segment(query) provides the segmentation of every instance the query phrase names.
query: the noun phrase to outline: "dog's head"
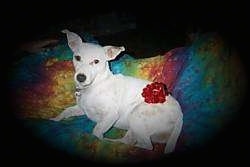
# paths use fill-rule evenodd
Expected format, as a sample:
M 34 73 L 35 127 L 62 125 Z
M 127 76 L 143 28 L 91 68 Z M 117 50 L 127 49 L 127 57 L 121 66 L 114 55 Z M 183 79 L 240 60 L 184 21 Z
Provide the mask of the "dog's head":
M 64 30 L 61 32 L 66 33 L 68 41 L 69 46 L 73 52 L 73 62 L 75 70 L 75 73 L 74 78 L 77 83 L 80 87 L 85 87 L 90 85 L 95 81 L 97 77 L 102 76 L 102 75 L 106 70 L 110 70 L 108 68 L 108 61 L 115 59 L 117 55 L 121 52 L 125 50 L 124 47 L 106 46 L 103 47 L 99 45 L 88 43 L 83 42 L 81 38 L 76 34 L 67 30 Z

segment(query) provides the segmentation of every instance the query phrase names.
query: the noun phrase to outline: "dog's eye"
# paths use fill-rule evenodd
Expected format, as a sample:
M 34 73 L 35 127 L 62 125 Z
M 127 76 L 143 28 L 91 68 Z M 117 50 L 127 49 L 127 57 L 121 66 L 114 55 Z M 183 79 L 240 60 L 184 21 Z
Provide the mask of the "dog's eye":
M 99 62 L 98 58 L 97 60 L 96 58 L 94 61 L 94 64 L 98 64 Z
M 78 55 L 76 55 L 75 58 L 78 62 L 79 61 L 81 60 L 81 57 Z

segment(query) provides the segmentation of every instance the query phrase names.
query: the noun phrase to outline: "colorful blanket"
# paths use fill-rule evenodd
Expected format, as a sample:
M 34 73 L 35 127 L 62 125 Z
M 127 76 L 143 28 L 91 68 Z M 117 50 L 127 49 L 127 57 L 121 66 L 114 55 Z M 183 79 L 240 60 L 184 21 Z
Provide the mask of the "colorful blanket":
M 184 116 L 184 120 L 183 129 L 177 145 L 176 152 L 179 153 L 203 146 L 216 136 L 234 116 L 237 112 L 241 103 L 246 86 L 245 73 L 237 53 L 232 51 L 218 35 L 214 34 L 204 34 L 199 37 L 189 46 L 176 48 L 169 51 L 162 55 L 154 55 L 150 58 L 136 59 L 131 55 L 125 54 L 118 59 L 110 63 L 112 72 L 116 74 L 119 73 L 144 79 L 165 83 L 172 94 L 180 103 Z M 14 89 L 13 95 L 15 95 L 16 116 L 20 119 L 38 136 L 54 147 L 80 157 L 98 161 L 120 162 L 137 161 L 148 159 L 154 159 L 163 157 L 164 145 L 155 143 L 153 152 L 122 144 L 99 140 L 91 134 L 95 123 L 89 120 L 86 116 L 74 117 L 58 122 L 54 122 L 47 119 L 57 115 L 66 108 L 75 104 L 73 75 L 72 54 L 65 41 L 61 41 L 58 45 L 53 48 L 34 54 L 29 54 L 16 63 L 11 74 L 10 87 Z M 124 131 L 113 127 L 105 136 L 116 138 L 120 137 L 124 135 Z

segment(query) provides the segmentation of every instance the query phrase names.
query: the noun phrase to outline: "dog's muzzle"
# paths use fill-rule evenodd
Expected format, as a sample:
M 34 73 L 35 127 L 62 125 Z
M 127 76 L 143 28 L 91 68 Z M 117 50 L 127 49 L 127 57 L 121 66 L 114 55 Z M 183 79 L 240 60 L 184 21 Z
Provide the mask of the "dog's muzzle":
M 76 81 L 83 82 L 86 80 L 86 75 L 82 74 L 77 74 L 76 79 L 78 80 Z

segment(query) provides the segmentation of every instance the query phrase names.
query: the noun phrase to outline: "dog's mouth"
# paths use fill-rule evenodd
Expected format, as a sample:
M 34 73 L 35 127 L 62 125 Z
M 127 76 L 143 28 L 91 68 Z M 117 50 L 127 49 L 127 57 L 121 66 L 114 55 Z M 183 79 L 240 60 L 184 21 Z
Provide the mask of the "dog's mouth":
M 77 84 L 77 86 L 78 88 L 76 89 L 80 90 L 85 89 L 91 86 L 91 84 L 92 86 L 96 79 L 96 75 L 92 80 L 86 80 L 86 82 L 82 83 L 84 82 L 79 82 L 76 80 L 75 80 Z
M 80 91 L 89 87 L 92 85 L 93 81 L 91 82 L 86 84 L 82 84 L 78 82 L 77 81 L 76 91 Z

